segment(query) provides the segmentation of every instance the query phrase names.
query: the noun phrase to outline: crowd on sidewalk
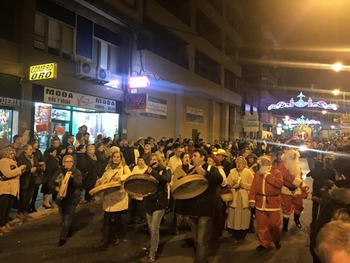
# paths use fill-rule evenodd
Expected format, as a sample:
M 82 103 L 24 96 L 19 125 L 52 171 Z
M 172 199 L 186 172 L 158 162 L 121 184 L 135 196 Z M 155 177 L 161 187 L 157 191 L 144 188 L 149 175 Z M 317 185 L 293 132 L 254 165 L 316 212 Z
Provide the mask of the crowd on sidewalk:
M 199 133 L 194 140 L 180 137 L 176 139 L 163 137 L 158 141 L 151 137 L 139 137 L 137 141 L 99 135 L 91 142 L 87 127 L 83 125 L 75 136 L 67 132 L 60 138 L 54 134 L 50 139 L 48 148 L 42 153 L 36 138 L 24 142 L 22 136 L 15 135 L 11 144 L 2 139 L 0 150 L 0 231 L 5 234 L 13 231 L 9 215 L 11 208 L 15 207 L 18 211 L 16 217 L 21 220 L 30 220 L 37 209 L 35 205 L 39 192 L 43 195 L 43 208 L 48 209 L 58 206 L 62 219 L 62 227 L 58 245 L 64 246 L 72 232 L 73 215 L 78 203 L 90 203 L 96 200 L 90 190 L 102 185 L 117 183 L 118 187 L 108 188 L 102 194 L 102 208 L 104 212 L 101 243 L 96 245 L 95 249 L 106 249 L 111 245 L 117 245 L 127 239 L 121 213 L 130 210 L 129 224 L 148 222 L 151 245 L 147 249 L 150 262 L 156 261 L 158 255 L 159 231 L 164 214 L 170 210 L 174 211 L 174 235 L 189 227 L 194 234 L 195 263 L 207 262 L 209 243 L 219 239 L 224 231 L 228 231 L 235 242 L 244 242 L 247 234 L 256 232 L 260 244 L 255 249 L 261 253 L 269 252 L 272 242 L 276 249 L 280 249 L 283 242 L 283 233 L 288 231 L 289 221 L 292 216 L 297 228 L 302 228 L 300 219 L 303 209 L 303 199 L 308 197 L 310 187 L 303 181 L 299 160 L 300 154 L 297 147 L 287 138 L 259 140 L 246 138 L 233 141 L 222 141 L 216 140 L 212 143 L 205 142 Z M 338 138 L 322 141 L 306 142 L 308 149 L 305 154 L 310 168 L 309 176 L 313 177 L 311 251 L 315 262 L 326 262 L 320 248 L 320 239 L 316 238 L 323 225 L 332 220 L 349 220 L 350 212 L 341 210 L 343 200 L 337 199 L 335 192 L 345 193 L 350 186 L 346 158 L 347 142 Z M 153 194 L 138 195 L 131 193 L 123 185 L 132 175 L 145 175 L 158 184 Z M 172 187 L 190 179 L 196 180 L 195 175 L 207 182 L 205 189 L 187 198 L 180 198 L 173 196 Z M 333 201 L 332 211 L 326 217 L 323 210 L 329 210 Z

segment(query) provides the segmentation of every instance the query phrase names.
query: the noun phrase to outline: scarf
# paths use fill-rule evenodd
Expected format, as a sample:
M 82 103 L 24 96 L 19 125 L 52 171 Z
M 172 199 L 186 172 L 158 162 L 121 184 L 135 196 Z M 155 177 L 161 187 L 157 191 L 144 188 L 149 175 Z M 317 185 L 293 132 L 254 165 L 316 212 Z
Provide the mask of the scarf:
M 89 152 L 85 153 L 89 156 L 89 158 L 95 161 L 97 161 L 97 157 L 95 153 Z
M 67 171 L 60 185 L 59 191 L 58 192 L 58 196 L 56 197 L 61 198 L 62 198 L 66 197 L 68 186 L 69 181 L 70 177 L 72 174 L 72 172 L 71 171 Z

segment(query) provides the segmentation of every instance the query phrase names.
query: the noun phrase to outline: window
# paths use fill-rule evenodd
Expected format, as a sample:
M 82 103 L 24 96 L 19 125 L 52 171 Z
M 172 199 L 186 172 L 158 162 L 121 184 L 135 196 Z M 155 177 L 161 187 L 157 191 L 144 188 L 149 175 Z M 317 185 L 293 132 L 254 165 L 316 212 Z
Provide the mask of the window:
M 0 38 L 6 39 L 12 41 L 14 41 L 16 29 L 15 31 L 16 19 L 16 5 L 15 1 L 1 1 L 1 6 L 0 27 Z
M 225 80 L 224 87 L 235 92 L 237 92 L 236 86 L 236 82 L 237 76 L 229 70 L 227 69 L 225 69 Z
M 205 15 L 201 12 L 202 11 L 197 10 L 196 23 L 196 31 L 199 35 L 210 43 L 215 47 L 220 50 L 221 50 L 222 44 L 221 46 L 222 41 L 222 37 L 221 30 Z
M 34 47 L 41 50 L 45 51 L 53 55 L 59 56 L 67 59 L 72 60 L 73 56 L 74 28 L 63 23 L 38 13 L 37 13 L 35 17 L 35 26 Z
M 198 50 L 196 50 L 195 55 L 195 72 L 199 75 L 218 84 L 221 84 L 221 68 L 220 64 L 207 56 L 203 53 Z
M 210 5 L 219 13 L 222 14 L 223 10 L 223 0 L 207 0 Z
M 227 36 L 226 35 L 225 48 L 225 54 L 229 57 L 234 61 L 237 61 L 238 59 L 238 53 L 239 55 L 237 44 L 233 41 Z
M 120 48 L 100 39 L 96 38 L 94 38 L 93 43 L 93 54 L 92 63 L 98 66 L 98 67 L 110 70 L 111 73 L 120 74 L 121 74 L 120 59 Z
M 190 21 L 191 11 L 190 0 L 176 0 L 178 1 L 170 0 L 156 0 L 156 2 L 162 6 L 179 19 L 187 25 L 190 26 Z
M 166 29 L 154 21 L 147 17 L 144 20 L 144 24 L 147 29 L 151 32 L 153 32 L 148 35 L 139 34 L 138 38 L 137 49 L 147 49 L 160 56 L 187 69 L 188 69 L 189 65 L 188 58 L 188 43 L 174 34 L 170 32 Z

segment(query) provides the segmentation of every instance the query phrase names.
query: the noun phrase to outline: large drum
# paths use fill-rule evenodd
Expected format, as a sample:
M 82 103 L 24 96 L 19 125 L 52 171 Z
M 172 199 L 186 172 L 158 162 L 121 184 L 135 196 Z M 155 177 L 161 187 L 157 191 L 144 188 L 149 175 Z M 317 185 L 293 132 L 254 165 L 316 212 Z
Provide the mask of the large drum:
M 189 199 L 197 196 L 201 194 L 206 190 L 208 186 L 208 182 L 206 178 L 202 175 L 198 174 L 192 174 L 184 177 L 178 180 L 172 185 L 171 190 L 174 199 Z
M 220 195 L 221 199 L 225 202 L 229 202 L 233 200 L 233 194 L 230 187 L 229 186 L 225 186 L 220 189 Z
M 125 190 L 130 196 L 135 197 L 145 197 L 152 194 L 156 193 L 158 189 L 158 181 L 152 176 L 144 174 L 137 174 L 129 176 L 125 181 L 124 184 L 124 188 Z
M 121 187 L 121 183 L 117 181 L 113 181 L 115 182 L 106 183 L 98 186 L 90 190 L 89 193 L 91 196 L 96 194 L 100 192 L 111 188 L 119 188 Z M 115 189 L 117 190 L 119 189 Z

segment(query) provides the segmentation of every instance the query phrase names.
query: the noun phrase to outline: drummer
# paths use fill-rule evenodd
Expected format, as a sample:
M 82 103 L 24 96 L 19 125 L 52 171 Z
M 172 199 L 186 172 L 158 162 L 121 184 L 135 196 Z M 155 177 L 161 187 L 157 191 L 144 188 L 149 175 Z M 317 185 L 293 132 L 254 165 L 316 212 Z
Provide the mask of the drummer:
M 182 152 L 180 156 L 182 163 L 183 164 L 178 165 L 174 171 L 172 176 L 171 185 L 185 176 L 186 176 L 187 171 L 193 167 L 192 163 L 191 165 L 191 161 L 190 154 L 187 152 Z M 174 233 L 176 236 L 179 232 L 179 228 L 182 227 L 180 226 L 187 227 L 188 223 L 188 216 L 185 216 L 180 213 L 177 212 L 182 210 L 181 209 L 181 202 L 177 202 L 175 199 L 174 206 Z
M 159 240 L 159 230 L 162 219 L 165 213 L 165 210 L 168 204 L 167 184 L 170 182 L 171 176 L 171 171 L 166 166 L 161 156 L 152 153 L 150 164 L 151 163 L 146 172 L 149 175 L 154 177 L 158 182 L 158 189 L 156 193 L 143 198 L 143 206 L 146 213 L 147 222 L 149 229 L 150 237 L 149 262 L 152 262 L 156 260 L 156 253 L 158 248 Z
M 139 220 L 140 221 L 136 222 L 140 224 L 145 222 L 144 213 L 142 207 L 142 203 L 143 197 L 135 196 L 131 196 L 130 194 L 130 211 L 129 224 L 134 224 L 135 222 L 135 218 L 138 214 L 139 218 Z M 146 165 L 144 160 L 143 157 L 139 156 L 137 161 L 137 165 L 133 167 L 132 173 L 133 175 L 138 174 L 143 174 L 147 172 L 147 170 L 148 166 Z
M 190 216 L 189 222 L 191 226 L 195 241 L 196 253 L 194 262 L 199 263 L 207 262 L 209 242 L 213 221 L 213 217 L 215 216 L 216 194 L 217 187 L 222 183 L 222 176 L 216 167 L 212 167 L 207 163 L 208 159 L 207 152 L 203 149 L 198 148 L 193 151 L 192 160 L 194 167 L 187 171 L 187 176 L 191 176 L 191 174 L 199 174 L 204 176 L 208 181 L 208 188 L 201 194 L 188 200 L 176 200 L 182 202 L 183 210 L 181 213 Z
M 116 151 L 112 153 L 110 160 L 102 177 L 97 180 L 95 187 L 112 182 L 121 182 L 121 187 L 115 187 L 105 190 L 103 194 L 103 204 L 104 216 L 102 232 L 102 238 L 101 243 L 94 247 L 98 249 L 106 249 L 111 244 L 114 246 L 118 245 L 120 242 L 125 241 L 125 236 L 126 234 L 123 227 L 122 212 L 128 209 L 128 195 L 124 189 L 123 182 L 132 174 L 121 152 Z

